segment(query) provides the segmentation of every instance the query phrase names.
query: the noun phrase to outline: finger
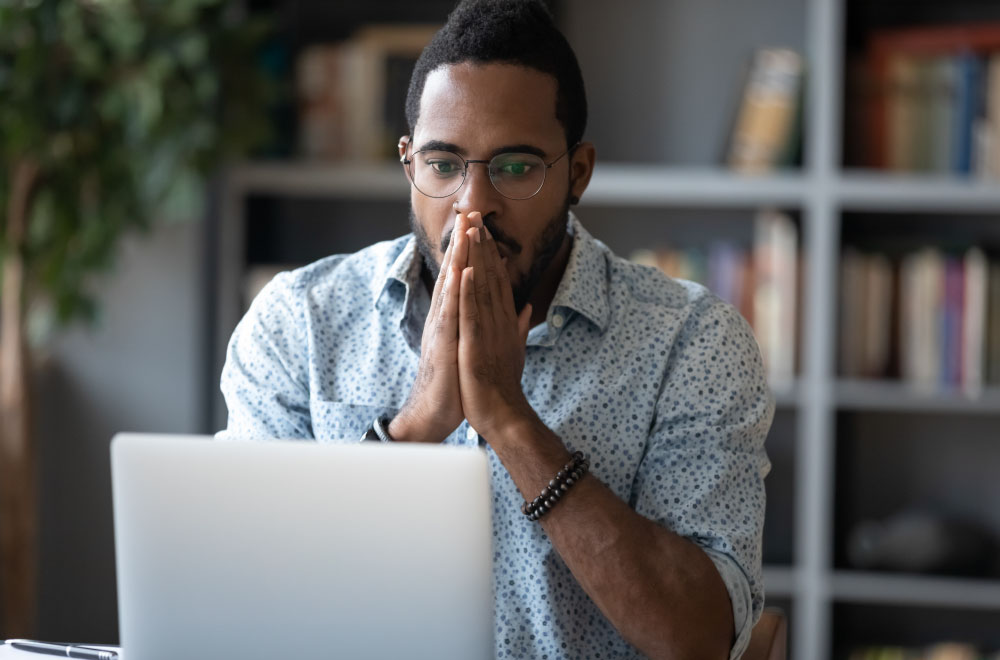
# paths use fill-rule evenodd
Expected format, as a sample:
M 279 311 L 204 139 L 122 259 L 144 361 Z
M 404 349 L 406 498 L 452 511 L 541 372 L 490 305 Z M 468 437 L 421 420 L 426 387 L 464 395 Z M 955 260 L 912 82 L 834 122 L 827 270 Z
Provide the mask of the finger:
M 459 333 L 461 350 L 467 358 L 471 356 L 470 350 L 474 350 L 473 346 L 481 341 L 481 327 L 479 309 L 476 302 L 475 279 L 475 272 L 474 267 L 468 267 L 463 270 L 461 277 L 461 285 L 459 317 Z M 471 341 L 472 345 L 465 344 L 467 339 Z
M 451 262 L 450 267 L 456 277 L 456 282 L 460 278 L 462 271 L 468 266 L 469 248 L 469 242 L 467 234 L 469 227 L 469 220 L 464 214 L 460 214 L 457 218 L 452 240 L 454 244 L 454 249 L 451 256 Z
M 449 267 L 441 293 L 441 303 L 434 327 L 435 345 L 439 347 L 444 343 L 450 350 L 446 355 L 447 361 L 453 364 L 456 360 L 455 349 L 458 339 L 459 323 L 458 319 L 459 309 L 460 275 L 456 273 Z
M 487 310 L 491 303 L 489 285 L 486 275 L 485 251 L 480 229 L 472 226 L 467 233 L 469 239 L 469 266 L 475 269 L 478 276 L 475 280 L 475 291 L 477 303 L 482 310 Z
M 487 247 L 487 268 L 492 270 L 491 285 L 491 292 L 493 299 L 499 303 L 497 307 L 498 319 L 505 323 L 512 323 L 517 316 L 514 304 L 512 288 L 506 266 L 506 260 L 500 256 L 496 243 L 488 229 L 484 227 L 484 231 L 488 239 L 486 243 Z
M 455 239 L 455 228 L 453 228 L 451 239 L 442 258 L 441 266 L 431 296 L 431 305 L 428 314 L 429 318 L 434 318 L 438 313 L 440 306 L 440 293 L 444 285 L 445 277 L 450 266 L 454 249 Z M 456 220 L 456 229 L 460 223 Z
M 487 284 L 490 294 L 492 313 L 494 319 L 501 324 L 506 324 L 512 322 L 513 316 L 507 316 L 500 281 L 500 271 L 502 267 L 496 245 L 488 228 L 484 227 L 482 246 L 485 265 Z
M 524 307 L 518 317 L 518 326 L 519 346 L 526 346 L 527 336 L 530 330 L 531 324 L 531 316 L 533 309 L 532 305 L 528 302 Z
M 471 211 L 467 216 L 470 226 L 474 226 L 480 228 L 484 228 L 481 212 L 477 211 Z

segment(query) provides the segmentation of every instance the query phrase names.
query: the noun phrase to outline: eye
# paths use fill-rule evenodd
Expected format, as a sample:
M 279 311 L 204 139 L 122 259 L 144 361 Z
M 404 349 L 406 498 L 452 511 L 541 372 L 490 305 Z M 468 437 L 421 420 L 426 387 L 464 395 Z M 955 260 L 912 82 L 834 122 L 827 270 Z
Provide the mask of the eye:
M 501 174 L 519 177 L 528 174 L 532 168 L 532 164 L 524 161 L 509 161 L 504 163 L 499 167 L 499 171 Z
M 454 174 L 461 169 L 455 161 L 445 159 L 427 160 L 427 165 L 432 168 L 433 171 L 438 174 Z

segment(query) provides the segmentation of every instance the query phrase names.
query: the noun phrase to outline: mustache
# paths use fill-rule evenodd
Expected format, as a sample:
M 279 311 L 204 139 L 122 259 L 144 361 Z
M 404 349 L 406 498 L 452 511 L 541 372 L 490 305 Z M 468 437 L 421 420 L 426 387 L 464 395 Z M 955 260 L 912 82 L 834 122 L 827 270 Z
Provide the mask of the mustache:
M 522 245 L 503 231 L 496 222 L 494 214 L 489 214 L 483 218 L 483 223 L 493 237 L 494 241 L 505 246 L 512 257 L 520 254 L 523 249 Z M 450 243 L 451 232 L 441 240 L 440 247 L 442 254 L 447 250 Z

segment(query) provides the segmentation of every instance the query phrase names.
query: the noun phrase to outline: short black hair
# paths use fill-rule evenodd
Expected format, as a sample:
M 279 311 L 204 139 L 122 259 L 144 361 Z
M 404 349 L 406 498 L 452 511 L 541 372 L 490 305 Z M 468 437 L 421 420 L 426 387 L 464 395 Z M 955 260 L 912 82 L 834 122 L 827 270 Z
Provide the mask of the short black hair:
M 451 12 L 446 23 L 422 52 L 414 67 L 406 99 L 406 116 L 411 135 L 419 117 L 420 103 L 427 75 L 440 66 L 468 62 L 484 64 L 494 62 L 507 63 L 531 68 L 554 77 L 557 84 L 556 115 L 564 129 L 568 148 L 581 141 L 587 120 L 587 105 L 583 79 L 577 59 L 567 40 L 557 28 L 547 7 L 539 0 L 462 0 Z

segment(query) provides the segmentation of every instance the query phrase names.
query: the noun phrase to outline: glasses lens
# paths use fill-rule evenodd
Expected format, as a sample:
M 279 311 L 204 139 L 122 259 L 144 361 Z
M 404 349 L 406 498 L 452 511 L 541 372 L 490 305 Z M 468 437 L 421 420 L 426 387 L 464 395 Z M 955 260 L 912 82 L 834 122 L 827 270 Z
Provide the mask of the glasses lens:
M 422 193 L 431 197 L 446 197 L 457 191 L 463 182 L 464 176 L 464 161 L 455 154 L 447 151 L 419 151 L 413 154 L 409 167 L 411 179 L 415 187 Z
M 504 153 L 493 158 L 489 165 L 490 177 L 496 189 L 505 196 L 512 199 L 527 199 L 536 194 L 541 188 L 545 178 L 546 166 L 541 158 L 533 154 L 515 153 Z

